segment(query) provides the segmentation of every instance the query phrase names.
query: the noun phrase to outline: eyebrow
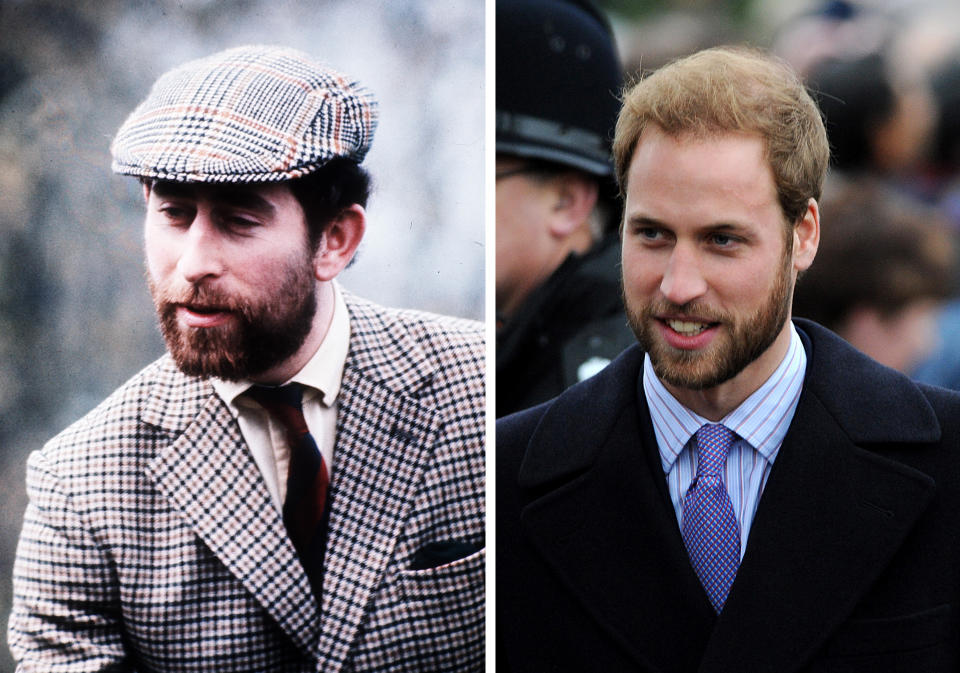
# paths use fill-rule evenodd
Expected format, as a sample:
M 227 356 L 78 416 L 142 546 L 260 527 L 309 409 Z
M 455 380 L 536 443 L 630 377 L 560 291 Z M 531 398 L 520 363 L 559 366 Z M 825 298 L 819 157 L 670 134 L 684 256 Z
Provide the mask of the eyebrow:
M 667 223 L 655 218 L 638 214 L 627 218 L 625 224 L 637 227 L 650 227 L 670 229 L 672 227 Z M 696 229 L 702 231 L 745 231 L 750 229 L 747 226 L 736 222 L 717 221 L 701 225 Z
M 181 198 L 196 199 L 204 196 L 220 204 L 260 213 L 264 215 L 273 215 L 276 209 L 267 199 L 245 187 L 226 185 L 207 185 L 199 186 L 160 180 L 153 183 L 150 189 L 162 198 Z

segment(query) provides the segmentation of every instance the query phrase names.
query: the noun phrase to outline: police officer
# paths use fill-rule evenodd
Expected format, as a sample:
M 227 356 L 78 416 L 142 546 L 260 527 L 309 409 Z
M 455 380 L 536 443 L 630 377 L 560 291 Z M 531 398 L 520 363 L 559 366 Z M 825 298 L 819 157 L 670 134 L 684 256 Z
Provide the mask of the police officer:
M 594 373 L 634 340 L 623 315 L 619 286 L 617 226 L 620 214 L 610 157 L 610 139 L 618 110 L 622 76 L 610 27 L 604 15 L 587 0 L 498 0 L 496 8 L 496 201 L 497 417 L 549 399 L 576 381 Z

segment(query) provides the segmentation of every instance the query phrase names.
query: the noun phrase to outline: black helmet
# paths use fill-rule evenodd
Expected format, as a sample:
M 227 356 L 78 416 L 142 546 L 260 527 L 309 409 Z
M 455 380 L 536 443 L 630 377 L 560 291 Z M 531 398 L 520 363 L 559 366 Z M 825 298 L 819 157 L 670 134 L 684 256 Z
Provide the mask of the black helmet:
M 496 152 L 560 163 L 600 176 L 613 174 L 610 152 L 612 133 L 618 112 L 622 73 L 610 27 L 604 15 L 588 0 L 496 0 Z

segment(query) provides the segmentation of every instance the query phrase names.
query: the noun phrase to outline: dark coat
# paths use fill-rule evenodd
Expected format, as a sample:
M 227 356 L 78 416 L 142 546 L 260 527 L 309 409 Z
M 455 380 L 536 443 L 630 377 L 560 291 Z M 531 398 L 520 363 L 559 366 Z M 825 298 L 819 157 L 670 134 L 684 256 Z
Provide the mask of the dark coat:
M 586 256 L 571 255 L 545 282 L 531 294 L 516 313 L 496 331 L 496 415 L 500 417 L 535 405 L 554 397 L 582 378 L 582 366 L 600 368 L 636 340 L 627 324 L 621 300 L 619 273 L 619 241 L 614 231 Z
M 497 587 L 498 671 L 543 673 L 553 671 L 752 673 L 957 671 L 960 664 L 960 394 L 919 385 L 863 356 L 827 330 L 807 321 L 797 321 L 809 361 L 799 406 L 762 495 L 743 561 L 722 615 L 715 616 L 688 560 L 669 496 L 641 383 L 643 352 L 632 347 L 596 377 L 575 386 L 555 400 L 497 423 Z

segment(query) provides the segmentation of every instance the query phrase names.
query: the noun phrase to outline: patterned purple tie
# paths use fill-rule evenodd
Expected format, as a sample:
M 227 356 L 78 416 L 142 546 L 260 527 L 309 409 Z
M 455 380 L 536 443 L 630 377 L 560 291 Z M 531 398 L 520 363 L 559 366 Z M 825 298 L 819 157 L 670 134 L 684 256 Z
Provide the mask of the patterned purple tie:
M 735 435 L 732 431 L 720 424 L 703 425 L 696 433 L 698 452 L 697 474 L 684 499 L 682 517 L 682 535 L 692 564 L 716 612 L 722 611 L 739 566 L 740 530 L 723 477 L 727 456 Z
M 285 429 L 290 450 L 286 495 L 283 507 L 283 521 L 310 581 L 315 594 L 319 600 L 322 583 L 323 558 L 325 553 L 327 521 L 329 517 L 327 498 L 329 487 L 329 473 L 324 459 L 307 427 L 302 410 L 302 387 L 297 383 L 278 387 L 254 385 L 246 393 L 267 410 Z

